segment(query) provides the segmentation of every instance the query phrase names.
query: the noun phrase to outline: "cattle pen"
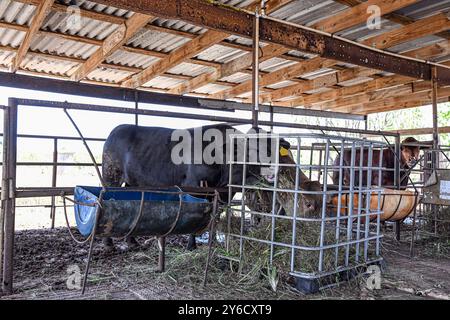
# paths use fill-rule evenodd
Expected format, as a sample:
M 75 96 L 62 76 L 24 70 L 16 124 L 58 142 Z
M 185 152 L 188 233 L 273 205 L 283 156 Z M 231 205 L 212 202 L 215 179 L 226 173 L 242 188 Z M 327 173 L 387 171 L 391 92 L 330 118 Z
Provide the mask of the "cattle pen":
M 2 286 L 1 299 L 103 299 L 193 299 L 213 297 L 217 299 L 303 299 L 320 297 L 365 299 L 397 297 L 406 299 L 427 298 L 450 299 L 450 263 L 448 235 L 450 223 L 450 147 L 441 143 L 440 135 L 448 133 L 448 127 L 439 127 L 439 104 L 450 101 L 449 1 L 387 0 L 360 1 L 246 0 L 146 0 L 138 1 L 112 0 L 1 0 L 0 11 L 0 87 L 23 90 L 45 98 L 30 98 L 11 93 L 1 108 L 3 117 L 0 234 L 0 275 Z M 103 195 L 114 190 L 104 184 L 100 150 L 107 139 L 107 135 L 85 136 L 78 126 L 86 119 L 99 127 L 110 116 L 124 116 L 128 125 L 160 127 L 158 119 L 169 119 L 181 127 L 190 129 L 190 123 L 264 129 L 264 133 L 238 133 L 226 138 L 232 147 L 243 146 L 243 157 L 227 159 L 229 181 L 224 187 L 202 183 L 194 186 L 150 185 L 140 189 L 115 186 L 125 193 L 135 192 L 134 218 L 118 236 L 104 220 L 101 233 L 118 238 L 135 235 L 143 246 L 106 253 L 95 237 L 100 218 L 115 196 L 103 200 Z M 404 130 L 370 130 L 369 115 L 429 105 L 433 127 Z M 84 204 L 77 197 L 77 189 L 87 180 L 94 187 L 101 186 L 93 201 L 95 224 L 84 237 L 91 247 L 72 243 L 69 234 L 81 240 L 79 215 Z M 165 209 L 172 214 L 162 231 L 150 231 L 147 209 L 155 194 L 174 193 L 176 197 L 161 200 L 164 207 L 173 202 L 180 207 Z M 17 231 L 17 212 L 34 208 L 49 210 L 49 228 Z M 202 203 L 207 221 L 178 235 L 183 218 L 182 202 Z M 274 145 L 273 162 L 249 158 L 251 140 L 265 137 Z M 49 117 L 47 134 L 22 128 L 21 117 L 43 111 Z M 65 111 L 79 134 L 66 136 L 53 129 L 51 120 L 66 121 Z M 26 160 L 22 155 L 26 141 L 51 148 L 51 159 L 38 152 Z M 82 160 L 63 160 L 61 145 L 85 144 L 76 152 Z M 197 241 L 205 243 L 192 252 L 186 250 L 187 234 L 206 231 Z M 37 181 L 28 181 L 23 168 L 48 168 Z M 432 141 L 402 143 L 405 136 L 432 135 Z M 77 168 L 90 178 L 75 175 L 69 179 L 65 168 Z M 75 212 L 78 229 L 71 227 L 66 214 Z M 85 273 L 83 293 L 73 274 Z M 380 275 L 381 288 L 374 288 L 368 281 Z M 319 119 L 342 121 L 343 125 L 319 124 Z M 403 151 L 421 152 L 406 161 Z M 261 175 L 256 183 L 250 178 L 256 167 Z M 269 169 L 274 171 L 270 179 L 261 174 Z M 64 227 L 57 223 L 65 215 Z

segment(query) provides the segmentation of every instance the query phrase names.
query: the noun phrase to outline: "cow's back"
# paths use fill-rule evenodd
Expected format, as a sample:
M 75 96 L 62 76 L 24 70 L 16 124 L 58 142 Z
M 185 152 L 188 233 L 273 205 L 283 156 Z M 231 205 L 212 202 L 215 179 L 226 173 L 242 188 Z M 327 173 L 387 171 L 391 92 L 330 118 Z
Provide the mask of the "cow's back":
M 103 153 L 103 173 L 106 178 L 106 182 L 110 185 L 120 185 L 124 183 L 131 186 L 169 185 L 173 185 L 173 178 L 169 173 L 173 175 L 175 168 L 172 163 L 171 158 L 171 137 L 173 130 L 171 129 L 155 127 L 142 127 L 131 125 L 121 125 L 113 130 L 105 143 Z
M 380 167 L 380 160 L 382 161 L 381 166 L 383 169 L 381 173 L 381 185 L 386 187 L 395 188 L 395 174 L 394 170 L 396 161 L 395 157 L 390 150 L 384 149 L 381 154 L 380 150 L 373 150 L 371 163 L 369 163 L 369 149 L 364 149 L 362 154 L 360 149 L 356 149 L 355 153 L 354 168 L 355 166 L 354 181 L 353 186 L 359 186 L 361 181 L 363 186 L 367 186 L 368 180 L 368 169 L 363 169 L 361 174 L 359 168 L 361 166 L 361 156 L 362 156 L 362 167 L 366 168 L 370 166 L 376 168 Z M 335 185 L 339 185 L 340 172 L 339 170 L 341 162 L 341 157 L 343 157 L 342 163 L 344 167 L 352 167 L 352 153 L 351 149 L 345 149 L 342 155 L 338 155 L 335 160 L 333 165 L 335 168 L 333 172 L 333 182 Z M 341 170 L 343 174 L 342 181 L 343 185 L 349 186 L 351 181 L 351 168 L 343 168 Z M 372 169 L 371 180 L 371 185 L 379 185 L 380 169 Z
M 120 186 L 124 183 L 129 186 L 151 187 L 158 186 L 187 186 L 198 187 L 201 181 L 206 181 L 212 187 L 221 187 L 228 179 L 228 173 L 223 164 L 212 165 L 187 163 L 175 164 L 172 158 L 172 151 L 174 146 L 180 142 L 171 140 L 174 129 L 155 127 L 143 127 L 132 125 L 121 125 L 113 130 L 105 143 L 103 153 L 103 175 L 108 186 Z M 202 132 L 211 128 L 217 129 L 224 132 L 233 128 L 227 125 L 204 126 Z M 190 138 L 194 138 L 194 129 L 189 129 Z M 194 151 L 193 140 L 190 151 Z

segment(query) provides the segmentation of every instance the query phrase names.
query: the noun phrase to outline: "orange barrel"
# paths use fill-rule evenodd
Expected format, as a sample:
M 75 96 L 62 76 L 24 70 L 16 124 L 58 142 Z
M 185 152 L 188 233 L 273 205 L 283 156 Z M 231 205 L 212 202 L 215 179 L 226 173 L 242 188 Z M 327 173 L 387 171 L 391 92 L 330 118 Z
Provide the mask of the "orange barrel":
M 385 188 L 382 191 L 379 205 L 382 212 L 380 219 L 382 221 L 399 221 L 404 219 L 411 214 L 417 202 L 417 200 L 414 192 L 401 190 L 394 190 Z M 341 215 L 347 215 L 348 207 L 350 204 L 350 196 L 347 194 L 341 196 Z M 373 192 L 370 201 L 370 211 L 378 211 L 378 192 Z M 339 197 L 338 196 L 334 196 L 331 201 L 333 206 L 332 212 L 336 215 Z M 359 197 L 357 193 L 353 197 L 353 202 L 354 214 L 357 214 L 357 210 L 359 201 Z M 365 208 L 366 204 L 366 199 L 364 194 L 362 197 L 362 208 Z M 376 215 L 372 215 L 371 220 L 376 218 Z

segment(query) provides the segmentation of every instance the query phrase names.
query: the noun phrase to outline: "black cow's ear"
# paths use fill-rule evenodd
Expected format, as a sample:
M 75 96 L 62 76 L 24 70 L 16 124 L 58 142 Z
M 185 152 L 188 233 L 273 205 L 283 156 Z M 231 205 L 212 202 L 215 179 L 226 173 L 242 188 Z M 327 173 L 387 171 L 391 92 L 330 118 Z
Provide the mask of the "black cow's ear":
M 281 138 L 280 141 L 280 147 L 282 147 L 289 150 L 291 148 L 291 144 L 287 141 L 285 139 Z

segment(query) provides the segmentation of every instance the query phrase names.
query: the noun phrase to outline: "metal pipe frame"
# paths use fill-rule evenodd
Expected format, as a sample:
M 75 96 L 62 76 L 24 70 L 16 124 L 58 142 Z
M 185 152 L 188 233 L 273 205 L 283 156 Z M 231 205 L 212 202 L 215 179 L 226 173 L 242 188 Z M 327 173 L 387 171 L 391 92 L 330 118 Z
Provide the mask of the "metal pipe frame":
M 65 109 L 105 112 L 123 114 L 136 114 L 149 116 L 162 117 L 185 119 L 202 120 L 206 121 L 232 123 L 241 124 L 252 124 L 252 120 L 248 119 L 234 118 L 218 116 L 204 115 L 199 114 L 195 115 L 186 113 L 164 111 L 140 109 L 117 107 L 112 107 L 100 105 L 95 105 L 61 102 L 26 99 L 17 99 L 17 104 L 20 106 L 39 107 Z M 394 137 L 398 135 L 397 133 L 377 131 L 368 131 L 357 129 L 331 127 L 301 124 L 285 122 L 281 122 L 259 121 L 259 125 L 269 127 L 272 125 L 276 127 L 303 129 L 316 131 L 341 132 L 361 134 L 367 134 L 379 136 L 381 133 L 387 136 Z
M 0 72 L 0 86 L 24 89 L 29 90 L 64 94 L 87 97 L 97 98 L 136 103 L 136 90 L 95 85 L 83 83 L 78 83 L 52 79 L 46 79 L 24 75 Z M 252 111 L 252 105 L 238 102 L 208 99 L 151 92 L 138 90 L 138 103 L 162 105 L 170 107 L 181 107 L 191 109 L 221 111 L 233 112 L 237 110 L 246 111 Z M 274 106 L 264 105 L 260 105 L 260 112 L 269 113 L 272 111 L 277 114 L 282 114 L 304 116 L 332 118 L 360 121 L 364 121 L 364 116 L 345 113 Z M 195 120 L 195 115 L 191 114 L 190 116 Z M 131 113 L 137 115 L 143 115 L 140 113 Z M 134 111 L 143 110 L 138 109 Z
M 16 179 L 17 142 L 17 102 L 13 99 L 9 99 L 8 109 L 4 110 L 5 124 L 4 133 L 7 146 L 7 151 L 4 155 L 3 162 L 7 164 L 3 168 L 6 173 L 5 178 L 6 180 L 4 184 L 6 188 L 2 192 L 2 199 L 5 199 L 4 204 L 4 231 L 3 266 L 2 291 L 7 294 L 12 294 L 13 290 L 13 266 L 14 248 L 15 226 L 15 201 Z
M 380 253 L 380 242 L 383 236 L 380 231 L 381 203 L 381 174 L 379 174 L 378 186 L 372 186 L 372 170 L 383 171 L 381 154 L 379 164 L 373 164 L 373 149 L 386 149 L 386 143 L 382 142 L 324 135 L 298 134 L 268 134 L 267 138 L 277 139 L 277 147 L 281 138 L 288 139 L 297 139 L 297 163 L 293 165 L 280 164 L 278 154 L 272 164 L 275 169 L 276 177 L 272 186 L 263 187 L 247 185 L 245 178 L 241 184 L 233 184 L 230 179 L 229 190 L 231 195 L 233 189 L 241 192 L 240 208 L 232 208 L 230 199 L 228 214 L 227 250 L 231 260 L 235 259 L 230 249 L 230 242 L 234 240 L 239 241 L 239 260 L 241 264 L 245 249 L 242 244 L 245 240 L 265 244 L 269 247 L 269 263 L 272 264 L 275 254 L 275 247 L 281 247 L 289 249 L 290 255 L 290 274 L 310 279 L 317 279 L 325 275 L 352 269 L 359 265 L 382 260 Z M 277 192 L 290 193 L 294 195 L 294 204 L 304 194 L 314 194 L 323 196 L 323 204 L 320 217 L 314 218 L 300 216 L 296 204 L 293 209 L 293 216 L 278 216 L 276 210 Z M 266 212 L 249 211 L 245 209 L 245 193 L 256 190 L 269 192 L 273 193 L 272 202 L 272 209 L 270 213 Z M 268 239 L 257 238 L 246 234 L 243 218 L 248 215 L 256 215 L 264 217 L 270 221 L 271 231 Z M 308 246 L 296 244 L 296 238 L 298 222 L 309 223 L 320 223 L 320 242 L 318 246 Z M 321 157 L 315 160 L 322 164 L 318 166 L 311 162 L 309 165 L 300 163 L 300 150 L 306 147 L 308 139 L 320 139 L 326 142 Z M 299 174 L 301 169 L 322 172 L 323 186 L 322 192 L 300 190 Z M 307 273 L 298 271 L 295 257 L 299 251 L 319 252 L 319 261 L 316 272 Z M 295 167 L 296 172 L 295 181 L 295 190 L 289 188 L 283 189 L 277 185 L 278 171 L 283 167 Z M 288 244 L 275 240 L 275 225 L 278 220 L 292 221 L 292 237 Z M 344 162 L 341 156 L 340 168 L 331 164 L 331 152 L 340 152 L 333 145 L 341 145 L 341 155 L 349 143 L 351 143 L 351 165 L 343 166 Z M 341 172 L 338 190 L 328 190 L 328 173 L 336 168 Z M 329 195 L 339 195 L 337 215 L 330 217 L 327 213 L 327 207 L 326 200 Z M 334 272 L 327 271 L 323 263 L 324 254 L 327 250 L 335 250 Z M 237 165 L 248 166 L 266 166 L 270 164 L 247 161 L 244 154 L 244 162 L 234 158 L 229 160 L 230 168 Z M 230 218 L 235 213 L 241 217 L 240 230 L 239 234 L 231 232 Z M 231 146 L 240 140 L 245 144 L 249 139 L 256 138 L 255 134 L 231 135 Z M 336 231 L 334 243 L 325 242 L 326 227 L 333 223 Z M 344 190 L 342 173 L 344 169 L 350 170 L 351 179 L 349 190 Z M 357 150 L 369 149 L 369 157 L 367 165 L 363 161 L 363 153 L 360 151 L 359 167 L 356 163 Z M 347 215 L 341 215 L 341 211 L 344 207 L 340 198 L 345 194 L 349 195 L 350 202 L 347 207 Z M 339 248 L 345 248 L 345 262 L 340 266 L 339 259 Z M 378 195 L 377 209 L 370 208 L 371 198 L 374 194 Z M 340 241 L 341 227 L 341 222 L 346 222 L 345 241 Z M 359 172 L 360 184 L 355 187 L 356 172 Z M 359 195 L 358 206 L 353 203 L 353 195 Z M 361 181 L 364 174 L 368 175 L 367 183 L 363 185 Z M 356 248 L 356 252 L 351 254 L 351 248 Z M 362 245 L 363 251 L 359 252 Z M 375 245 L 371 246 L 372 241 Z

